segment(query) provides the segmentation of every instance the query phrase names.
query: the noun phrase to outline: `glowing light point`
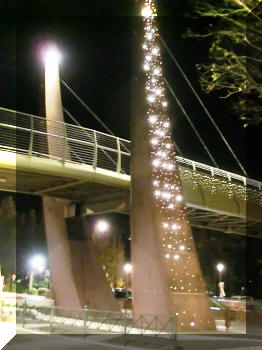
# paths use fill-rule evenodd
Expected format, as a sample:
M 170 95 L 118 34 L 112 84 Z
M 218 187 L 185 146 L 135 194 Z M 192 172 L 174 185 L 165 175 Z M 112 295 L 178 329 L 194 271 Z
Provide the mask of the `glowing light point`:
M 185 245 L 184 247 L 183 245 L 178 248 L 182 251 L 186 250 L 185 249 Z
M 177 254 L 175 254 L 174 257 L 175 260 L 178 260 L 179 259 L 179 255 Z
M 149 117 L 149 122 L 153 124 L 157 121 L 157 117 L 153 115 Z
M 163 101 L 165 102 L 162 102 L 162 106 L 165 107 L 167 107 L 168 104 L 167 101 Z
M 43 55 L 45 64 L 48 65 L 56 65 L 60 63 L 61 59 L 61 54 L 55 46 L 51 46 L 45 50 Z
M 170 258 L 170 254 L 166 254 L 165 256 L 168 260 Z
M 158 159 L 154 159 L 156 160 L 153 160 L 153 166 L 158 167 L 160 165 L 160 161 Z
M 183 198 L 181 195 L 177 195 L 176 197 L 176 201 L 181 202 Z
M 144 64 L 144 70 L 147 71 L 150 69 L 149 65 L 148 64 Z
M 142 16 L 145 17 L 149 17 L 153 15 L 153 13 L 152 9 L 148 6 L 147 6 L 143 8 L 142 11 Z

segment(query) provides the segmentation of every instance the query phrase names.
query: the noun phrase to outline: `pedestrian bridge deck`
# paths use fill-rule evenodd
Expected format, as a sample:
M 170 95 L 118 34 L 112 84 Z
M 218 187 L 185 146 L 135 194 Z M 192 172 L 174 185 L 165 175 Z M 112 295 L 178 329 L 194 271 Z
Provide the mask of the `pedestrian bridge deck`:
M 39 195 L 48 195 L 79 202 L 85 202 L 87 207 L 95 212 L 116 211 L 128 211 L 128 193 L 130 185 L 130 141 L 93 130 L 65 123 L 49 121 L 52 127 L 52 132 L 47 132 L 46 119 L 36 116 L 0 108 L 0 190 L 11 191 Z M 192 225 L 231 233 L 246 234 L 262 237 L 262 183 L 242 176 L 207 165 L 177 156 L 183 189 L 189 216 Z M 57 154 L 49 155 L 47 139 L 56 145 Z

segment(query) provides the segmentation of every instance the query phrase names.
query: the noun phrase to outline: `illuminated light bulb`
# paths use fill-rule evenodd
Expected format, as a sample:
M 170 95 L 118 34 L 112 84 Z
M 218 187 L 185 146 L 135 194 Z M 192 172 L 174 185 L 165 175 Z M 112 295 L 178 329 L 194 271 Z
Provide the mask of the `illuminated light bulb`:
M 169 249 L 173 247 L 172 246 L 170 243 L 168 246 Z
M 147 98 L 150 103 L 151 101 L 151 103 L 155 101 L 155 97 L 153 95 L 149 95 Z
M 177 195 L 176 197 L 176 201 L 181 202 L 183 198 L 181 195 Z
M 160 196 L 160 194 L 161 194 L 159 190 L 157 190 L 154 192 L 156 197 Z
M 167 163 L 164 162 L 162 165 L 164 169 L 167 168 L 168 164 L 167 166 Z
M 166 122 L 163 124 L 165 128 L 168 128 L 170 124 L 169 122 Z
M 163 101 L 162 104 L 163 107 L 167 107 L 168 103 L 167 105 L 167 101 Z
M 143 8 L 142 11 L 142 16 L 145 17 L 149 17 L 153 15 L 153 12 L 151 8 L 149 7 L 151 6 L 147 6 Z
M 154 186 L 158 186 L 159 184 L 160 183 L 156 180 L 154 180 L 153 183 Z
M 168 170 L 173 170 L 173 164 L 168 164 L 167 167 Z
M 152 40 L 153 36 L 152 33 L 148 33 L 146 36 L 148 40 Z
M 161 95 L 161 89 L 156 89 L 155 92 L 156 95 Z
M 183 245 L 178 248 L 182 251 L 186 250 L 185 249 L 185 245 L 184 247 Z
M 157 121 L 157 117 L 153 115 L 152 114 L 149 118 L 149 122 L 153 124 Z
M 165 185 L 164 183 L 164 187 L 167 188 L 170 186 L 166 183 Z
M 170 258 L 170 254 L 166 254 L 165 256 L 168 260 Z
M 147 54 L 146 59 L 147 61 L 151 61 L 152 60 L 152 56 L 148 55 Z
M 148 64 L 144 64 L 144 70 L 147 71 L 150 69 L 149 65 Z
M 158 159 L 154 159 L 156 160 L 153 160 L 153 166 L 158 167 L 160 165 L 160 161 Z
M 170 209 L 174 209 L 174 205 L 173 204 L 169 204 L 168 207 Z
M 147 45 L 145 44 L 144 43 L 142 47 L 145 51 L 147 49 Z
M 172 148 L 171 147 L 171 144 L 169 143 L 164 146 L 168 149 Z
M 170 199 L 171 198 L 171 194 L 168 192 L 163 192 L 162 195 L 163 198 L 166 199 Z
M 154 72 L 155 75 L 159 75 L 160 73 L 160 69 L 159 68 L 155 68 L 153 72 Z
M 191 322 L 190 325 L 192 327 L 196 326 L 195 325 L 195 322 Z
M 155 46 L 152 50 L 152 53 L 155 55 L 157 55 L 159 51 L 160 50 L 156 47 Z
M 179 255 L 175 254 L 174 257 L 175 260 L 178 260 L 179 259 Z
M 151 79 L 152 83 L 156 83 L 154 82 L 158 81 L 154 78 Z
M 176 230 L 178 228 L 177 224 L 173 224 L 172 227 L 173 230 Z
M 168 226 L 168 223 L 163 223 L 163 227 L 166 228 L 168 228 L 169 224 Z
M 184 290 L 184 287 L 182 285 L 181 290 Z
M 158 140 L 154 138 L 154 139 L 151 140 L 151 143 L 154 145 L 158 144 Z

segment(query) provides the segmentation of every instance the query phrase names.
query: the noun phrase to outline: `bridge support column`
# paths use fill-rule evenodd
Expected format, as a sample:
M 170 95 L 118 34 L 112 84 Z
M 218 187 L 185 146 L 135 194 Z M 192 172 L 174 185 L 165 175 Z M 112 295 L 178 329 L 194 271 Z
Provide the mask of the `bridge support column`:
M 145 78 L 143 70 L 135 73 L 132 90 L 133 90 L 132 126 L 131 191 L 131 218 L 132 244 L 131 249 L 133 269 L 133 309 L 135 315 L 144 314 L 149 314 L 165 316 L 177 315 L 177 331 L 189 331 L 214 329 L 214 322 L 211 316 L 207 296 L 190 225 L 187 217 L 185 205 L 183 200 L 181 183 L 171 132 L 169 128 L 169 119 L 161 100 L 154 96 L 151 104 L 146 102 L 151 100 L 146 95 L 146 84 L 151 94 L 158 88 L 164 92 L 164 85 L 159 77 L 155 78 L 153 84 L 151 79 L 157 74 L 152 69 Z M 135 41 L 136 67 L 141 67 L 143 61 L 141 44 L 143 35 L 142 31 Z M 147 51 L 146 56 L 150 54 L 150 48 L 160 47 L 156 38 L 154 43 L 146 42 Z M 153 15 L 147 20 L 145 25 L 147 29 L 155 26 Z M 155 67 L 161 67 L 160 54 L 155 60 Z M 147 6 L 153 7 L 154 2 L 146 2 Z M 137 23 L 136 28 L 141 27 L 141 23 Z M 160 103 L 153 104 L 155 100 Z
M 81 308 L 81 304 L 73 275 L 70 248 L 67 233 L 67 229 L 65 219 L 65 202 L 51 197 L 43 196 L 43 204 L 45 227 L 47 240 L 48 252 L 51 270 L 51 277 L 55 295 L 56 306 L 74 308 Z

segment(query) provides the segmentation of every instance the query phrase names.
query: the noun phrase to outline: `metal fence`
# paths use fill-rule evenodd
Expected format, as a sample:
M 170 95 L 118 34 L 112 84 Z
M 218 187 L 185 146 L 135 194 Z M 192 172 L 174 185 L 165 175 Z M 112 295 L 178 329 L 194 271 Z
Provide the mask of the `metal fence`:
M 25 303 L 16 307 L 16 324 L 26 329 L 32 329 L 36 332 L 41 332 L 53 334 L 80 334 L 84 335 L 93 334 L 121 334 L 125 336 L 131 335 L 150 336 L 157 338 L 161 338 L 170 339 L 176 341 L 177 330 L 176 325 L 177 320 L 175 315 L 167 316 L 156 315 L 134 314 L 128 310 L 123 310 L 118 312 L 97 310 L 93 310 L 85 308 L 81 309 L 73 309 L 57 307 L 40 307 L 30 306 Z
M 57 159 L 70 162 L 92 165 L 95 168 L 101 168 L 124 174 L 130 174 L 130 141 L 94 130 L 56 121 L 51 121 L 44 118 L 11 110 L 0 108 L 0 148 L 13 152 L 42 157 Z M 214 178 L 226 183 L 230 182 L 244 186 L 250 186 L 255 189 L 261 191 L 262 189 L 262 182 L 251 179 L 201 163 L 188 159 L 177 156 L 177 161 L 180 167 L 188 169 L 193 173 Z M 52 144 L 52 147 L 55 151 L 50 152 L 48 144 Z

